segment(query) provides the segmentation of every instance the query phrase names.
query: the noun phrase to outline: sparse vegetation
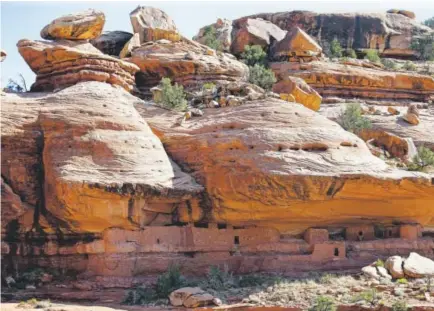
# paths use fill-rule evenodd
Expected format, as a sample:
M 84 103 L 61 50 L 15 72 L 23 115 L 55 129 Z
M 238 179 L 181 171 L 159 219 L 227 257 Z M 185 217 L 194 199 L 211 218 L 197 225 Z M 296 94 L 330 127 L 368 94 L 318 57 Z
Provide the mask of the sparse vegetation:
M 211 25 L 212 26 L 206 26 L 204 30 L 203 39 L 204 44 L 213 49 L 221 51 L 222 50 L 222 46 L 220 41 L 219 41 L 217 37 L 217 33 L 215 27 Z
M 129 290 L 126 295 L 123 301 L 124 304 L 133 305 L 145 305 L 157 299 L 156 291 L 152 288 L 146 287 L 137 287 L 137 288 Z
M 423 24 L 433 29 L 434 29 L 434 17 L 432 17 L 428 19 L 423 22 Z
M 403 66 L 403 70 L 404 69 L 408 71 L 416 71 L 417 67 L 416 66 L 412 61 L 406 61 Z
M 397 279 L 396 283 L 401 284 L 408 284 L 408 280 L 405 278 L 399 278 L 401 279 Z
M 356 54 L 355 50 L 351 49 L 346 49 L 345 51 L 344 49 L 343 55 L 346 57 L 351 58 L 355 58 L 353 59 L 357 58 L 357 54 Z
M 253 84 L 255 84 L 261 87 L 266 90 L 270 90 L 275 82 L 277 81 L 273 71 L 270 69 L 268 69 L 261 65 L 257 64 L 256 65 L 249 67 L 250 71 L 249 82 Z
M 387 69 L 392 70 L 396 70 L 398 67 L 394 61 L 390 59 L 386 58 L 385 58 L 381 60 L 381 62 L 385 67 Z
M 334 275 L 327 273 L 323 275 L 322 275 L 319 280 L 320 283 L 323 284 L 330 284 L 332 281 L 334 277 Z
M 384 267 L 385 265 L 383 260 L 379 259 L 377 259 L 376 263 L 375 261 L 375 266 L 378 267 Z
M 411 48 L 419 53 L 421 59 L 424 60 L 433 61 L 434 59 L 434 34 L 430 32 L 430 34 L 418 37 L 413 38 L 413 39 L 411 43 Z
M 309 311 L 335 311 L 338 309 L 337 308 L 334 301 L 331 297 L 323 296 L 319 296 L 316 300 L 314 305 L 310 308 L 309 307 Z
M 379 55 L 377 50 L 368 50 L 366 53 L 365 59 L 367 59 L 372 62 L 374 63 L 378 63 L 382 60 L 381 59 Z
M 246 64 L 249 66 L 254 66 L 258 64 L 261 65 L 266 66 L 267 64 L 266 54 L 262 47 L 259 45 L 247 45 L 244 47 L 244 51 L 241 55 L 241 60 Z
M 397 301 L 399 302 L 395 302 L 392 306 L 392 311 L 407 311 L 408 309 L 407 303 L 404 301 Z
M 216 85 L 213 83 L 204 83 L 202 86 L 202 88 L 206 90 L 210 90 L 214 89 Z
M 370 289 L 361 293 L 362 294 L 357 295 L 353 298 L 353 302 L 362 301 L 364 301 L 368 303 L 372 306 L 374 306 L 379 302 L 379 298 L 377 292 L 378 291 L 374 288 L 373 288 L 371 289 Z
M 229 287 L 233 287 L 235 284 L 235 280 L 232 274 L 229 270 L 227 265 L 225 265 L 222 271 L 218 266 L 211 266 L 207 274 L 207 286 L 215 290 L 221 290 Z
M 434 152 L 430 150 L 430 149 L 423 146 L 418 147 L 418 154 L 414 156 L 413 161 L 413 163 L 408 164 L 408 170 L 413 171 L 422 171 L 426 169 L 427 167 L 432 166 L 434 165 Z
M 162 94 L 161 101 L 157 102 L 158 105 L 164 108 L 172 110 L 180 111 L 184 111 L 187 107 L 187 102 L 184 91 L 183 86 L 181 86 L 176 83 L 172 86 L 170 78 L 163 78 L 161 81 Z
M 26 92 L 28 91 L 26 82 L 22 74 L 19 74 L 20 80 L 21 81 L 13 80 L 15 79 L 10 79 L 9 78 L 8 83 L 4 89 L 7 91 L 15 93 L 19 93 Z
M 345 130 L 352 132 L 356 134 L 362 130 L 371 128 L 372 126 L 371 122 L 367 118 L 362 115 L 362 110 L 360 104 L 356 103 L 350 103 L 346 108 L 339 117 L 338 122 Z
M 17 308 L 27 309 L 31 308 L 38 309 L 42 309 L 51 307 L 51 303 L 50 300 L 39 300 L 35 298 L 31 298 L 26 301 L 21 301 L 17 306 Z
M 343 50 L 339 41 L 335 38 L 336 39 L 333 39 L 330 45 L 330 54 L 329 56 L 333 58 L 338 58 L 342 57 Z

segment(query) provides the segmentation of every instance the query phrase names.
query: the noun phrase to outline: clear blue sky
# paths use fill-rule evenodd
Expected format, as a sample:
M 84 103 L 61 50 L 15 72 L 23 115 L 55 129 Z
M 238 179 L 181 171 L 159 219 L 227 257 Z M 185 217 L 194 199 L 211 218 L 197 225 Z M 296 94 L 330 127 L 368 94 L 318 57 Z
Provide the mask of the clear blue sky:
M 263 12 L 275 12 L 297 10 L 308 10 L 318 12 L 384 12 L 391 8 L 407 9 L 416 13 L 416 19 L 424 20 L 434 15 L 434 1 L 408 1 L 404 2 L 390 1 L 374 2 L 362 1 L 354 2 L 344 1 L 306 2 L 302 1 L 280 2 L 265 1 L 257 2 L 241 2 L 235 1 L 229 2 L 217 1 L 213 2 L 165 1 L 144 1 L 90 2 L 1 2 L 1 46 L 8 54 L 6 60 L 1 63 L 1 79 L 3 87 L 7 82 L 9 78 L 17 78 L 18 72 L 23 74 L 29 86 L 34 82 L 35 76 L 21 57 L 17 51 L 16 44 L 19 40 L 25 38 L 35 40 L 41 40 L 39 33 L 42 28 L 54 19 L 62 15 L 92 8 L 103 11 L 106 17 L 105 31 L 116 30 L 132 31 L 128 14 L 139 5 L 153 6 L 161 9 L 172 17 L 183 35 L 190 38 L 195 35 L 199 28 L 215 21 L 218 17 L 232 19 L 251 14 Z

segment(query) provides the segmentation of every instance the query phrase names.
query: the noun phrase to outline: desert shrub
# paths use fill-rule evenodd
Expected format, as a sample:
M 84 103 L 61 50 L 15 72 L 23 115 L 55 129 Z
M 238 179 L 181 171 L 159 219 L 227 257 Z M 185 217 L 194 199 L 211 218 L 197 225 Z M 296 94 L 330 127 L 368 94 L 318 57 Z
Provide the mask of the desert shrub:
M 323 275 L 322 275 L 319 280 L 320 283 L 323 284 L 331 284 L 333 280 L 334 277 L 336 277 L 332 274 L 327 273 Z
M 330 45 L 330 54 L 329 56 L 334 58 L 338 58 L 342 57 L 342 55 L 343 51 L 340 43 L 336 38 L 334 39 L 333 39 Z
M 277 81 L 273 71 L 270 69 L 265 68 L 263 65 L 256 64 L 256 65 L 249 67 L 250 71 L 249 82 L 251 83 L 259 86 L 266 90 L 270 90 L 275 82 Z
M 434 17 L 432 17 L 428 19 L 423 22 L 423 24 L 433 29 L 434 29 Z
M 396 283 L 401 284 L 408 284 L 408 280 L 405 278 L 400 278 L 398 279 L 397 279 Z
M 351 49 L 346 49 L 345 51 L 344 49 L 343 56 L 350 58 L 357 58 L 357 54 L 356 54 L 355 50 Z
M 415 171 L 423 171 L 426 167 L 434 165 L 434 152 L 430 150 L 430 149 L 423 146 L 418 147 L 418 154 L 414 156 L 413 161 L 413 163 L 408 164 L 408 170 Z
M 353 298 L 353 302 L 362 301 L 362 300 L 368 303 L 372 306 L 374 306 L 378 303 L 379 299 L 377 292 L 375 288 L 371 288 L 373 289 L 370 289 L 361 293 Z
M 360 104 L 356 103 L 352 103 L 347 105 L 346 109 L 342 112 L 338 119 L 338 123 L 346 130 L 356 134 L 362 130 L 371 128 L 372 126 L 371 122 L 367 118 L 362 115 L 362 110 Z
M 399 301 L 395 302 L 392 306 L 392 311 L 407 311 L 409 309 L 406 302 L 404 301 Z
M 385 265 L 383 260 L 379 259 L 377 259 L 376 263 L 375 261 L 375 266 L 378 267 L 384 267 Z
M 241 55 L 241 60 L 246 64 L 249 66 L 253 66 L 257 64 L 264 65 L 265 67 L 266 63 L 266 56 L 267 56 L 265 52 L 260 45 L 247 45 L 244 47 L 244 51 Z
M 216 50 L 222 50 L 222 46 L 220 41 L 218 39 L 216 30 L 214 26 L 210 25 L 211 26 L 207 26 L 204 28 L 203 39 L 203 43 L 209 47 Z
M 223 270 L 216 266 L 211 266 L 207 274 L 207 286 L 215 290 L 221 290 L 229 287 L 233 287 L 235 285 L 235 281 L 233 276 L 232 273 L 230 273 L 227 265 L 225 265 Z
M 126 295 L 123 301 L 124 304 L 133 305 L 145 305 L 157 299 L 156 291 L 152 288 L 141 287 L 137 287 L 137 288 L 129 290 Z
M 385 58 L 381 60 L 381 62 L 385 67 L 386 68 L 390 70 L 395 70 L 397 69 L 397 65 L 396 64 L 393 60 L 386 58 Z
M 309 311 L 335 311 L 338 309 L 337 308 L 334 301 L 331 297 L 323 296 L 319 296 L 316 300 L 314 305 L 310 308 L 309 307 Z
M 406 61 L 403 66 L 403 70 L 404 69 L 408 71 L 415 71 L 417 68 L 415 64 L 411 61 Z
M 207 90 L 214 89 L 216 85 L 213 83 L 204 83 L 202 87 L 202 88 Z
M 239 277 L 236 283 L 238 284 L 235 284 L 239 287 L 251 287 L 256 286 L 263 283 L 265 280 L 262 276 L 253 274 L 249 275 L 244 275 Z
M 172 110 L 180 111 L 184 111 L 187 107 L 187 102 L 184 91 L 183 86 L 181 86 L 176 83 L 172 86 L 171 81 L 169 78 L 162 78 L 161 83 L 162 92 L 161 101 L 157 103 L 159 105 L 164 108 Z
M 159 276 L 155 288 L 156 294 L 158 298 L 166 298 L 173 291 L 180 288 L 185 284 L 185 278 L 181 275 L 180 270 L 178 266 L 170 266 L 168 270 L 164 273 Z
M 380 58 L 377 50 L 368 50 L 366 53 L 365 59 L 367 59 L 372 62 L 375 63 L 379 63 L 381 59 Z
M 433 61 L 434 59 L 434 34 L 432 33 L 430 34 L 413 38 L 412 42 L 411 43 L 411 48 L 419 53 L 421 59 L 424 60 Z
M 19 81 L 14 79 L 9 79 L 7 84 L 4 89 L 5 89 L 6 92 L 19 93 L 26 92 L 28 91 L 26 82 L 23 75 L 21 74 L 19 74 L 20 79 Z

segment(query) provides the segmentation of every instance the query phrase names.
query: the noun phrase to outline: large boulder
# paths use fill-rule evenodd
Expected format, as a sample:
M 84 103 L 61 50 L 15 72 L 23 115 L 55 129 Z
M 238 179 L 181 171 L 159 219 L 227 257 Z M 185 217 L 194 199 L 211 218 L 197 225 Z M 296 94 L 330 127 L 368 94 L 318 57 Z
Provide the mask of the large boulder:
M 186 287 L 175 290 L 169 296 L 169 300 L 172 306 L 183 306 L 189 308 L 195 308 L 204 306 L 214 304 L 214 298 L 211 294 L 207 293 L 198 287 Z
M 91 44 L 98 49 L 103 53 L 113 56 L 119 56 L 121 51 L 129 40 L 130 40 L 133 35 L 132 33 L 121 31 L 108 31 L 110 32 L 105 32 L 97 38 L 90 41 Z
M 430 277 L 434 276 L 434 261 L 428 258 L 422 256 L 416 253 L 412 252 L 407 259 L 406 258 L 403 265 L 403 269 L 406 276 L 416 278 Z
M 42 39 L 55 40 L 59 39 L 76 40 L 94 39 L 101 35 L 105 22 L 105 16 L 102 12 L 94 10 L 88 10 L 81 12 L 67 15 L 57 18 L 47 25 L 41 30 L 41 35 Z
M 188 169 L 200 184 L 205 185 L 208 198 L 206 209 L 194 209 L 190 212 L 179 209 L 181 221 L 191 222 L 202 221 L 241 225 L 246 224 L 277 228 L 283 234 L 300 234 L 309 227 L 334 225 L 341 226 L 349 225 L 361 217 L 369 219 L 373 222 L 389 222 L 395 219 L 404 219 L 425 225 L 433 225 L 432 208 L 434 201 L 434 189 L 427 174 L 392 169 L 380 159 L 372 155 L 364 142 L 356 136 L 344 130 L 336 123 L 301 105 L 295 105 L 281 100 L 269 98 L 250 102 L 240 106 L 206 110 L 202 117 L 185 121 L 180 127 L 175 125 L 180 115 L 173 113 L 173 120 L 167 111 L 153 107 L 135 106 L 162 140 L 167 151 L 176 162 Z
M 20 40 L 17 45 L 19 52 L 35 74 L 37 75 L 36 80 L 31 89 L 33 91 L 50 91 L 59 88 L 63 88 L 84 81 L 98 81 L 120 86 L 129 91 L 133 90 L 134 82 L 134 74 L 139 68 L 135 65 L 109 56 L 102 53 L 89 43 L 81 41 L 74 41 L 62 40 L 54 42 L 25 40 Z
M 291 98 L 296 102 L 299 103 L 308 108 L 315 111 L 319 110 L 322 98 L 315 90 L 306 83 L 303 79 L 290 76 L 287 76 L 286 79 L 280 81 L 273 86 L 273 92 L 280 94 L 281 98 L 290 101 L 292 101 L 287 99 L 291 94 Z
M 19 194 L 29 194 L 21 196 L 25 202 L 40 207 L 36 211 L 50 217 L 52 226 L 79 233 L 88 232 L 99 233 L 110 227 L 137 229 L 153 223 L 171 224 L 173 210 L 184 204 L 203 189 L 190 176 L 182 172 L 178 166 L 169 159 L 162 144 L 134 108 L 135 103 L 145 104 L 121 88 L 98 82 L 83 82 L 55 93 L 45 93 L 17 95 L 13 94 L 2 97 L 2 142 L 6 142 L 2 150 L 2 176 L 12 181 L 8 184 Z M 22 212 L 14 202 L 15 215 Z M 32 140 L 33 131 L 39 134 Z M 26 155 L 32 148 L 37 151 Z M 31 214 L 30 220 L 39 218 Z M 27 162 L 18 163 L 20 159 Z
M 23 203 L 21 199 L 4 180 L 2 176 L 1 181 L 1 228 L 2 234 L 7 231 L 7 228 L 9 223 L 25 213 L 31 208 L 29 204 Z
M 178 41 L 181 37 L 174 22 L 166 13 L 159 9 L 147 6 L 138 6 L 135 10 L 130 13 L 130 18 L 134 33 L 139 33 L 141 43 L 163 39 L 174 41 Z
M 237 21 L 237 22 L 234 26 L 234 30 L 232 34 L 232 38 L 231 53 L 238 55 L 243 52 L 246 45 L 259 45 L 264 48 L 267 48 L 272 42 L 281 40 L 286 36 L 286 32 L 271 22 L 260 19 L 254 19 L 248 18 Z
M 192 39 L 202 44 L 206 44 L 209 36 L 214 33 L 217 41 L 221 50 L 226 52 L 230 52 L 231 45 L 232 41 L 232 20 L 222 19 L 219 18 L 215 23 L 201 28 L 196 36 Z
M 318 13 L 307 11 L 289 11 L 291 12 L 267 13 L 258 14 L 251 16 L 243 17 L 238 20 L 234 20 L 233 24 L 236 25 L 238 21 L 242 21 L 248 18 L 254 19 L 259 18 L 272 22 L 283 30 L 289 31 L 296 27 L 300 27 L 317 41 L 324 50 L 328 49 L 333 39 L 337 38 L 343 48 L 351 48 L 357 50 L 376 49 L 385 55 L 401 57 L 416 56 L 417 52 L 411 49 L 411 42 L 413 37 L 429 33 L 433 30 L 423 24 L 402 14 L 388 13 L 383 14 L 375 13 Z
M 402 265 L 403 263 L 401 256 L 392 256 L 387 259 L 385 263 L 385 267 L 389 272 L 392 276 L 392 277 L 397 279 L 402 278 L 404 277 L 404 273 Z
M 160 82 L 163 77 L 168 77 L 173 81 L 183 85 L 188 88 L 201 85 L 206 82 L 239 81 L 243 81 L 247 80 L 248 74 L 248 67 L 244 64 L 236 60 L 232 55 L 212 50 L 205 46 L 193 41 L 184 39 L 177 42 L 171 42 L 166 40 L 162 40 L 155 42 L 150 42 L 134 49 L 131 53 L 131 58 L 126 59 L 135 64 L 140 68 L 140 72 L 136 76 L 136 83 L 139 90 L 143 93 L 149 93 L 150 88 L 154 87 Z
M 387 11 L 387 13 L 400 14 L 405 16 L 411 19 L 415 19 L 416 16 L 414 12 L 406 10 L 395 9 L 391 9 Z
M 318 56 L 322 54 L 322 49 L 314 39 L 301 29 L 299 27 L 295 27 L 285 35 L 285 36 L 282 40 L 278 41 L 272 46 L 271 55 L 271 59 L 279 59 L 286 58 L 286 60 L 290 57 L 294 56 L 301 57 L 309 57 Z

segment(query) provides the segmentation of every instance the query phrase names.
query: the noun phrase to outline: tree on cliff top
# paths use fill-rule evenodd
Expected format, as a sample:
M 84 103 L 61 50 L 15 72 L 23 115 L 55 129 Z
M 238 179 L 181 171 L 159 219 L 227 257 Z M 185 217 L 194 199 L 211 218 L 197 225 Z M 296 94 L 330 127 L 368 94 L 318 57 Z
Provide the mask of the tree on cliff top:
M 423 24 L 433 29 L 434 29 L 434 17 L 432 17 L 428 19 L 423 22 Z
M 434 34 L 432 33 L 427 35 L 414 38 L 411 43 L 411 48 L 419 53 L 421 59 L 423 60 L 434 61 Z
M 204 44 L 213 49 L 221 51 L 222 49 L 222 45 L 220 41 L 218 39 L 216 30 L 214 26 L 210 25 L 211 26 L 206 26 L 204 29 L 203 40 Z

